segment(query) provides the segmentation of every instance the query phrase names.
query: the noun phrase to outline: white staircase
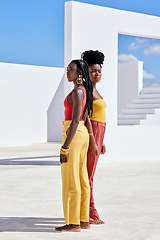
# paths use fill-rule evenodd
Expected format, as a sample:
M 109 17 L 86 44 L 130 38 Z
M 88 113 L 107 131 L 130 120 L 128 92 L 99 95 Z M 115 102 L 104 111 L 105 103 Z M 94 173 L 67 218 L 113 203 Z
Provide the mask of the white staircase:
M 131 104 L 130 103 L 125 110 L 124 108 L 118 116 L 118 125 L 160 125 L 160 88 L 156 87 L 157 88 L 144 88 L 140 93 L 137 98 L 133 100 Z

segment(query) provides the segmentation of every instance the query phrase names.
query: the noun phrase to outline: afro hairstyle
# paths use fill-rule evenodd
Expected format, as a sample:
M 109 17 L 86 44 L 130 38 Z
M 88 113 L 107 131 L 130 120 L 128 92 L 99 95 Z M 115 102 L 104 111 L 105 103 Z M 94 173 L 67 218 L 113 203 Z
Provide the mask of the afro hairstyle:
M 86 50 L 88 51 L 84 51 L 81 55 L 81 58 L 87 62 L 89 66 L 93 64 L 99 64 L 101 66 L 103 63 L 105 57 L 103 53 L 97 50 L 93 51 L 95 50 Z

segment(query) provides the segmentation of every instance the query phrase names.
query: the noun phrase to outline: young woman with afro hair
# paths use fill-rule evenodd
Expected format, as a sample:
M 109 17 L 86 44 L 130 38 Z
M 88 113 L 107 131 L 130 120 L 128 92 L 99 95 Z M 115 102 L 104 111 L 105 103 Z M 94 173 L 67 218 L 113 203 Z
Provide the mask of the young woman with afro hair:
M 104 221 L 101 220 L 95 206 L 93 195 L 93 180 L 95 173 L 98 160 L 100 154 L 105 154 L 106 150 L 106 148 L 103 142 L 106 124 L 105 121 L 105 112 L 106 104 L 96 87 L 97 87 L 97 83 L 99 83 L 101 79 L 102 73 L 102 65 L 105 57 L 103 53 L 98 51 L 89 50 L 82 53 L 81 58 L 87 62 L 89 66 L 90 78 L 92 82 L 93 88 L 93 111 L 90 118 L 88 117 L 87 116 L 86 126 L 89 132 L 90 140 L 89 147 L 87 155 L 87 167 L 88 173 L 91 192 L 90 199 L 90 214 L 89 221 L 90 223 L 99 224 L 104 224 Z

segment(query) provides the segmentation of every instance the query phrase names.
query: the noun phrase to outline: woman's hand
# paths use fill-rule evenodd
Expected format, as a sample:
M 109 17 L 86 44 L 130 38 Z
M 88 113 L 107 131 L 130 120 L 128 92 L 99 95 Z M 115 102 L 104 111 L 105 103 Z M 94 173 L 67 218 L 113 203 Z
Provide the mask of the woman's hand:
M 92 155 L 94 156 L 98 156 L 98 147 L 94 139 L 95 138 L 90 138 L 90 140 L 89 147 Z
M 98 147 L 97 145 L 94 137 L 92 125 L 90 119 L 88 115 L 87 114 L 86 121 L 86 128 L 88 129 L 89 137 L 89 148 L 90 150 L 92 155 L 94 156 L 98 156 Z
M 60 163 L 62 164 L 67 162 L 68 160 L 68 155 L 66 155 L 60 154 Z
M 103 142 L 101 150 L 101 154 L 103 154 L 103 156 L 106 152 L 106 147 L 104 143 Z

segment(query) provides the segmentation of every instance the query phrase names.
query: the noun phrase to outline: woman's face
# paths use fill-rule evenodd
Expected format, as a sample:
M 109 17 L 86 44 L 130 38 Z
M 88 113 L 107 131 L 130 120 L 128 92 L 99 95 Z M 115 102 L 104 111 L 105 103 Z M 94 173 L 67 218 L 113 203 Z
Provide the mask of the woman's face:
M 67 69 L 67 78 L 69 82 L 75 81 L 78 77 L 79 75 L 78 71 L 77 66 L 76 64 L 71 62 L 68 66 Z
M 89 66 L 90 78 L 93 84 L 94 84 L 98 83 L 101 79 L 102 73 L 101 72 L 101 68 L 99 64 L 94 64 Z

